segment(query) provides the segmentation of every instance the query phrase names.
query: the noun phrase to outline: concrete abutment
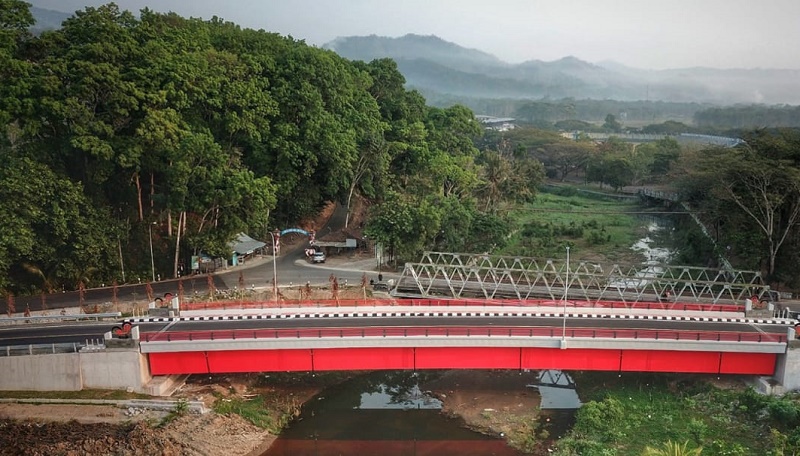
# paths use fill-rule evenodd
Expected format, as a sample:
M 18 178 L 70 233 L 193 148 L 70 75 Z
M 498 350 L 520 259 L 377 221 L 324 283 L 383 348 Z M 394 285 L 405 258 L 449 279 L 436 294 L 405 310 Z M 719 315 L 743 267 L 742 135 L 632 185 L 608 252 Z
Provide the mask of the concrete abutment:
M 145 394 L 149 392 L 147 386 L 151 378 L 147 356 L 139 352 L 138 348 L 131 349 L 107 349 L 75 353 L 50 354 L 0 357 L 0 390 L 19 391 L 78 391 L 84 389 L 122 389 Z

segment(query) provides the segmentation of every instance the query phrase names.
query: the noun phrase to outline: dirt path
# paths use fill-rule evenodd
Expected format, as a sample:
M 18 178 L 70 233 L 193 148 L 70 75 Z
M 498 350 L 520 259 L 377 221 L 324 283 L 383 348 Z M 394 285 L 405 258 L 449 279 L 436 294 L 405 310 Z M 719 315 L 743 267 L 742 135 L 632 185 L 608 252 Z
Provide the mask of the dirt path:
M 129 422 L 162 420 L 168 413 L 149 410 L 137 410 L 133 413 L 127 414 L 128 410 L 118 407 L 102 405 L 40 404 L 0 403 L 0 419 L 8 419 L 40 421 L 55 421 L 64 422 L 73 421 L 84 424 L 101 423 L 120 424 Z

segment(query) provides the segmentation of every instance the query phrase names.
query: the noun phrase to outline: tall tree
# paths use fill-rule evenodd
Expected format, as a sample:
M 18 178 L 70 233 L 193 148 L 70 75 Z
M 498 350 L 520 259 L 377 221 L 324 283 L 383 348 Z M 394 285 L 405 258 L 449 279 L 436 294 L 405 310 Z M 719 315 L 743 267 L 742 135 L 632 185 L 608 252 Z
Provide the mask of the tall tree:
M 29 70 L 29 63 L 20 56 L 20 48 L 30 36 L 28 29 L 34 23 L 34 19 L 30 12 L 28 3 L 17 0 L 0 0 L 0 78 L 3 82 L 0 86 L 0 137 L 2 137 L 8 123 L 17 116 L 22 108 L 20 104 L 25 98 L 27 87 L 26 77 Z
M 775 273 L 775 263 L 781 249 L 800 220 L 800 171 L 785 160 L 778 160 L 766 157 L 759 151 L 749 146 L 733 149 L 722 149 L 708 150 L 694 156 L 692 162 L 683 164 L 684 177 L 682 182 L 691 195 L 697 195 L 698 190 L 707 189 L 709 196 L 731 202 L 740 210 L 761 233 L 766 248 L 767 272 L 771 278 Z

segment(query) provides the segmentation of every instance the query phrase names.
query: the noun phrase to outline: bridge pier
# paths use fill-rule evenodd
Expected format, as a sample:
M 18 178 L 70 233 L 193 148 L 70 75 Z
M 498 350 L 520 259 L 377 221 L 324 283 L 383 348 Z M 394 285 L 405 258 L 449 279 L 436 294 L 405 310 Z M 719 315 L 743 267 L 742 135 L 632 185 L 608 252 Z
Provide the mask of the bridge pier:
M 774 387 L 772 392 L 780 394 L 786 392 L 800 390 L 800 340 L 797 339 L 796 333 L 794 328 L 788 328 L 789 338 L 787 346 L 787 350 L 785 354 L 779 354 L 776 361 L 776 367 L 773 379 L 780 383 L 780 387 Z

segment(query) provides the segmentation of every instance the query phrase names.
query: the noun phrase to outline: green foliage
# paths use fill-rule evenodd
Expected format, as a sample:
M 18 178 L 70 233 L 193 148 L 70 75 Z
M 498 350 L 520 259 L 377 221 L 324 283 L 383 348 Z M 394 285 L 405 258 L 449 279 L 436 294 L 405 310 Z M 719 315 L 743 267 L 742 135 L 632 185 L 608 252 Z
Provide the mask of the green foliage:
M 781 106 L 747 105 L 737 105 L 725 107 L 712 107 L 697 111 L 694 115 L 694 123 L 699 126 L 723 129 L 740 128 L 755 128 L 765 125 L 777 127 L 800 127 L 800 106 L 793 106 L 785 105 Z
M 579 193 L 575 187 L 566 186 L 544 187 L 533 203 L 520 207 L 511 213 L 510 218 L 518 228 L 512 232 L 503 253 L 513 255 L 521 255 L 539 258 L 550 258 L 564 256 L 564 246 L 570 245 L 573 254 L 579 257 L 590 249 L 596 255 L 606 256 L 609 261 L 630 260 L 618 257 L 621 252 L 625 252 L 636 240 L 636 227 L 642 224 L 633 216 L 620 214 L 634 209 L 636 205 L 607 199 L 604 195 L 583 192 Z
M 256 426 L 268 430 L 274 434 L 277 434 L 285 423 L 275 417 L 271 416 L 267 408 L 264 403 L 264 399 L 261 395 L 248 399 L 244 399 L 236 397 L 228 399 L 226 398 L 221 398 L 216 401 L 213 408 L 216 413 L 221 414 L 235 414 L 240 416 Z
M 718 389 L 697 379 L 674 376 L 637 374 L 620 377 L 615 373 L 583 373 L 577 375 L 576 382 L 584 386 L 582 393 L 588 400 L 578 412 L 576 424 L 568 435 L 559 441 L 557 455 L 606 454 L 638 456 L 644 454 L 698 454 L 701 447 L 703 455 L 788 455 L 799 448 L 800 426 L 792 417 L 800 403 L 797 397 L 791 395 L 780 397 L 761 395 L 750 389 L 741 391 Z
M 685 200 L 702 212 L 709 225 L 714 226 L 725 240 L 747 240 L 739 245 L 728 244 L 740 251 L 744 248 L 758 248 L 756 255 L 748 255 L 749 259 L 755 257 L 756 266 L 761 268 L 761 258 L 765 260 L 768 280 L 776 280 L 782 276 L 776 268 L 780 257 L 788 255 L 786 245 L 796 240 L 795 229 L 800 219 L 800 171 L 797 167 L 797 147 L 800 143 L 800 135 L 788 132 L 769 133 L 757 132 L 749 137 L 747 144 L 731 149 L 709 149 L 684 155 L 678 165 L 682 175 L 677 184 L 682 190 Z M 754 234 L 756 239 L 745 239 L 748 232 Z
M 622 124 L 618 121 L 617 121 L 615 116 L 611 114 L 606 114 L 605 121 L 602 127 L 604 130 L 612 132 L 620 132 L 622 128 Z
M 659 124 L 651 124 L 642 128 L 642 133 L 649 134 L 657 134 L 676 135 L 684 133 L 691 133 L 695 131 L 693 128 L 681 122 L 669 120 Z
M 16 293 L 74 285 L 78 277 L 106 281 L 119 276 L 118 261 L 111 261 L 117 241 L 131 250 L 124 254 L 128 270 L 147 270 L 146 245 L 152 229 L 155 251 L 168 252 L 179 241 L 179 258 L 193 251 L 228 257 L 228 243 L 240 230 L 263 236 L 269 229 L 314 215 L 323 204 L 360 193 L 380 201 L 394 184 L 422 199 L 431 193 L 469 199 L 478 179 L 472 160 L 477 153 L 472 140 L 483 132 L 466 107 L 428 108 L 420 94 L 407 90 L 394 62 L 387 59 L 370 63 L 350 62 L 328 51 L 262 31 L 245 30 L 216 18 L 208 21 L 143 10 L 138 17 L 111 4 L 79 11 L 59 29 L 34 38 L 26 32 L 32 20 L 26 3 L 5 0 L 0 7 L 0 68 L 0 125 L 14 127 L 13 142 L 2 136 L 3 153 L 12 151 L 29 162 L 9 162 L 3 171 L 5 204 L 0 210 L 16 220 L 0 241 L 0 289 L 10 288 Z M 411 222 L 438 225 L 438 214 L 428 206 L 414 203 Z M 426 232 L 407 247 L 409 229 L 397 246 L 416 252 L 436 234 Z M 63 188 L 64 201 L 49 201 L 48 189 Z M 34 182 L 12 178 L 13 174 L 34 169 Z M 42 217 L 38 215 L 49 203 L 57 209 Z M 31 207 L 23 207 L 19 194 L 32 202 Z
M 660 447 L 647 447 L 642 454 L 642 456 L 700 456 L 702 452 L 702 448 L 689 448 L 689 442 L 684 442 L 682 445 L 676 442 L 668 441 Z

